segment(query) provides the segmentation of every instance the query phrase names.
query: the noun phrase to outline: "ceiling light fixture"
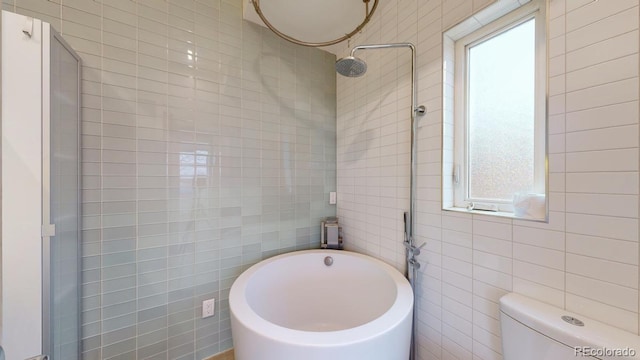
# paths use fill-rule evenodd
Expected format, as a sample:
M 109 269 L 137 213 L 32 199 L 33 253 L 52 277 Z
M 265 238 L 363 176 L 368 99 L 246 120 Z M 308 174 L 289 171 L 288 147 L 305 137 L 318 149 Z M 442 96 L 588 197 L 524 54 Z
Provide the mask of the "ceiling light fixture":
M 260 7 L 260 0 L 250 0 L 256 12 L 265 25 L 278 36 L 288 41 L 299 45 L 311 47 L 320 47 L 333 45 L 349 39 L 364 28 L 364 27 L 370 20 L 378 5 L 378 0 L 374 0 L 371 9 L 369 9 L 369 4 L 371 0 L 362 0 L 365 5 L 365 16 L 361 24 L 357 26 L 354 30 L 348 33 L 343 36 L 333 40 L 321 42 L 309 42 L 297 39 L 281 32 L 277 29 L 267 20 Z

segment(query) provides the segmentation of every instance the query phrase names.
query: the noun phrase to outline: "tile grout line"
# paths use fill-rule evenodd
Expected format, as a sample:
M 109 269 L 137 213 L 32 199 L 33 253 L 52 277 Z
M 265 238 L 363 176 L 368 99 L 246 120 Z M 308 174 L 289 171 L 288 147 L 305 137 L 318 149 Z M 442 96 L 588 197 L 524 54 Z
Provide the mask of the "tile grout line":
M 104 111 L 103 106 L 104 84 L 104 75 L 103 71 L 104 65 L 104 5 L 101 1 L 100 6 L 100 80 L 100 139 L 100 224 L 100 233 L 99 240 L 100 244 L 99 248 L 100 254 L 100 284 L 99 288 L 100 304 L 100 337 L 99 350 L 100 358 L 103 359 L 104 331 L 104 318 L 105 314 L 103 305 L 104 299 L 103 289 L 104 271 L 104 257 L 103 250 L 104 230 L 103 226 L 104 220 L 104 160 Z
M 636 320 L 638 324 L 637 325 L 636 333 L 639 334 L 640 332 L 640 296 L 638 302 L 638 306 L 637 311 L 638 315 Z M 640 266 L 639 268 L 636 262 L 637 271 L 638 275 L 638 289 L 640 289 Z M 640 74 L 640 61 L 638 61 L 638 74 Z M 640 138 L 640 127 L 638 127 L 638 131 L 637 138 Z M 638 11 L 638 15 L 640 18 L 640 7 L 635 7 Z M 640 245 L 638 248 L 638 259 L 640 259 Z M 640 36 L 636 40 L 640 46 Z M 640 199 L 639 197 L 637 206 L 640 207 Z M 638 101 L 638 107 L 640 113 L 640 101 Z M 640 189 L 640 177 L 637 185 Z M 640 221 L 638 227 L 638 231 L 640 234 Z M 640 157 L 638 167 L 640 170 Z M 636 124 L 638 123 L 638 119 L 636 116 Z M 640 152 L 640 148 L 636 151 Z M 640 84 L 639 86 L 639 92 L 640 90 Z M 638 239 L 635 240 L 638 241 Z
M 135 153 L 136 175 L 136 190 L 135 219 L 136 229 L 135 234 L 136 238 L 135 247 L 136 251 L 135 274 L 135 281 L 136 287 L 135 291 L 136 307 L 136 317 L 139 307 L 139 274 L 139 255 L 140 239 L 139 235 L 140 225 L 140 213 L 139 209 L 140 197 L 140 188 L 139 169 L 140 165 L 139 158 L 139 144 L 138 140 L 139 134 L 139 122 L 137 119 L 137 115 L 139 112 L 139 72 L 140 66 L 139 35 L 139 16 L 138 1 L 135 2 L 136 27 L 135 31 L 136 43 L 136 86 L 135 105 L 136 109 L 135 138 Z M 135 347 L 134 352 L 138 358 L 139 341 L 139 337 L 140 336 L 135 336 Z M 136 335 L 139 333 L 139 321 L 135 321 L 135 325 Z
M 563 170 L 564 188 L 565 200 L 563 216 L 564 224 L 563 238 L 564 258 L 563 271 L 564 269 L 563 284 L 563 309 L 567 309 L 567 276 L 568 272 L 567 265 L 568 260 L 567 247 L 567 230 L 566 213 L 567 209 L 566 202 L 566 180 L 567 168 L 566 164 L 567 160 L 566 153 L 567 155 L 567 141 L 566 120 L 567 106 L 566 108 L 567 80 L 567 34 L 567 21 L 566 0 L 564 2 L 565 9 L 563 10 L 564 24 L 563 34 L 564 38 L 564 50 L 562 55 L 564 59 L 564 69 L 563 80 L 564 84 L 563 89 L 565 100 L 562 119 L 564 123 L 563 127 L 564 149 L 563 156 L 565 165 Z

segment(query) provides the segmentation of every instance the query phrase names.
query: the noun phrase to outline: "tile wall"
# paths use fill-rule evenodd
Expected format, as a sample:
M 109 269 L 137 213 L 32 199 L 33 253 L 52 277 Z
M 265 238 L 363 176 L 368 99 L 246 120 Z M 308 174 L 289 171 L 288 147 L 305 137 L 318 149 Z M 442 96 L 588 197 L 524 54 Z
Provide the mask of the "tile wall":
M 425 104 L 429 113 L 420 121 L 419 146 L 417 242 L 427 241 L 426 251 L 419 257 L 423 264 L 419 283 L 417 307 L 419 314 L 418 335 L 419 359 L 502 359 L 497 300 L 505 293 L 514 291 L 599 320 L 638 334 L 639 330 L 638 205 L 639 183 L 638 78 L 639 18 L 638 0 L 602 1 L 582 0 L 548 0 L 549 114 L 550 223 L 546 224 L 441 211 L 442 32 L 495 1 L 487 0 L 396 0 L 382 3 L 378 15 L 350 45 L 408 41 L 416 44 L 418 52 L 418 104 Z M 338 208 L 348 248 L 377 256 L 403 269 L 402 214 L 408 207 L 409 55 L 400 50 L 357 53 L 371 66 L 367 75 L 357 79 L 337 77 L 338 141 Z M 346 45 L 339 56 L 349 55 Z
M 334 56 L 322 51 L 290 45 L 263 28 L 242 21 L 241 0 L 3 0 L 3 9 L 49 21 L 83 58 L 83 259 L 82 359 L 202 359 L 232 347 L 227 298 L 232 281 L 244 268 L 266 257 L 283 252 L 319 246 L 319 219 L 335 214 L 335 206 L 328 206 L 328 191 L 335 191 L 336 171 L 335 90 Z M 202 299 L 216 298 L 216 316 L 200 319 Z

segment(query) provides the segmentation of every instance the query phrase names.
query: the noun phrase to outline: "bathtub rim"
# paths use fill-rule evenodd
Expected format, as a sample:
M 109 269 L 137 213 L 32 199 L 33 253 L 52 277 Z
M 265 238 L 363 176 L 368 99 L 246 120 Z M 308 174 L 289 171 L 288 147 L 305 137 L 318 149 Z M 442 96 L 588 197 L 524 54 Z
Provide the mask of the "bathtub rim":
M 345 346 L 362 342 L 380 336 L 398 326 L 412 314 L 414 303 L 413 291 L 407 279 L 395 268 L 380 260 L 370 256 L 346 250 L 334 250 L 315 249 L 296 251 L 275 256 L 257 263 L 246 270 L 234 281 L 230 290 L 229 303 L 232 321 L 234 317 L 244 327 L 266 338 L 293 345 L 306 346 Z M 396 296 L 395 300 L 389 309 L 379 317 L 359 326 L 341 330 L 322 332 L 306 331 L 288 328 L 272 323 L 258 315 L 247 302 L 245 289 L 253 274 L 269 264 L 283 258 L 294 256 L 303 256 L 307 254 L 341 255 L 357 257 L 373 263 L 391 277 L 392 281 L 396 284 Z

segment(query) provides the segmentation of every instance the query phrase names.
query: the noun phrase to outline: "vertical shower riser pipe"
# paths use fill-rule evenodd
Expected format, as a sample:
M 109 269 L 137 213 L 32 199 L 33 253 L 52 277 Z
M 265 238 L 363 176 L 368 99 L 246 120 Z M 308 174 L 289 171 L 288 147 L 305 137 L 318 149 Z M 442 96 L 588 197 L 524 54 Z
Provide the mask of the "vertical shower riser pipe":
M 417 326 L 416 295 L 415 297 L 417 276 L 421 265 L 416 261 L 415 256 L 419 253 L 419 249 L 414 253 L 415 248 L 414 239 L 415 220 L 416 186 L 415 176 L 417 175 L 417 122 L 416 120 L 417 114 L 424 115 L 426 110 L 424 106 L 417 106 L 416 64 L 416 50 L 414 45 L 410 43 L 393 43 L 389 44 L 361 45 L 354 47 L 351 51 L 350 56 L 355 58 L 355 52 L 359 50 L 394 48 L 410 48 L 412 56 L 411 63 L 411 89 L 412 93 L 411 98 L 410 151 L 410 192 L 409 216 L 407 235 L 406 265 L 407 269 L 406 275 L 414 291 L 414 308 L 412 316 L 412 330 L 411 339 L 410 360 L 415 360 L 417 355 L 417 343 L 415 337 Z

